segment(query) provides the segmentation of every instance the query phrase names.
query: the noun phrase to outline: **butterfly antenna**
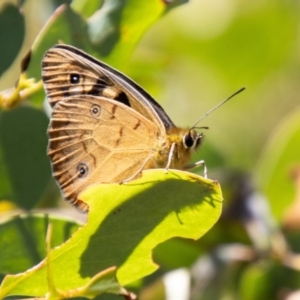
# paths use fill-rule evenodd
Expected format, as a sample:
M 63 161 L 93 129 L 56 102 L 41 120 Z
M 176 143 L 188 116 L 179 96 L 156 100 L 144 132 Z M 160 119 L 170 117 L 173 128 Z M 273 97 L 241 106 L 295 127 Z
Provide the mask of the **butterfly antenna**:
M 246 89 L 246 87 L 243 87 L 241 88 L 226 99 L 211 109 L 201 117 L 200 118 L 191 129 L 195 128 L 198 123 L 207 116 L 218 108 L 225 103 L 235 96 L 240 93 Z

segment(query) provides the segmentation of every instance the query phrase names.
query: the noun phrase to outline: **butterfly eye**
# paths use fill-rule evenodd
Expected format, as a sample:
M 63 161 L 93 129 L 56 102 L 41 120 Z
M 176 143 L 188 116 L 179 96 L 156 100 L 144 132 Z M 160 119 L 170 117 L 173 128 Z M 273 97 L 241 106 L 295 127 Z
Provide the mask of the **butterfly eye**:
M 201 144 L 202 138 L 203 138 L 203 134 L 197 134 L 196 132 L 192 131 L 190 131 L 190 132 L 183 136 L 183 144 L 186 149 L 193 148 L 193 149 L 197 149 Z
M 192 137 L 190 133 L 186 134 L 183 138 L 183 143 L 185 148 L 190 148 L 194 146 L 195 140 L 193 136 Z
M 71 84 L 76 84 L 80 82 L 80 76 L 77 74 L 70 74 L 70 80 Z
M 87 175 L 88 171 L 88 166 L 86 164 L 82 163 L 80 163 L 77 167 L 78 177 L 81 178 Z
M 97 105 L 93 105 L 90 110 L 92 116 L 94 117 L 98 117 L 100 115 L 101 111 L 101 107 Z

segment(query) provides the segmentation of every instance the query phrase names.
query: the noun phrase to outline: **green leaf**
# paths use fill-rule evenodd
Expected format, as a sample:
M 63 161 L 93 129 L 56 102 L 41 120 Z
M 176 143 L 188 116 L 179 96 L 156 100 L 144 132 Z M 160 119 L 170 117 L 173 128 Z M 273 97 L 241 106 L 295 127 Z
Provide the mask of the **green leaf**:
M 73 9 L 78 12 L 82 15 L 86 17 L 86 18 L 89 17 L 94 14 L 95 11 L 100 8 L 104 1 L 105 0 L 92 0 L 94 1 L 88 0 L 73 0 L 71 4 L 72 9 Z
M 157 0 L 151 1 L 128 0 L 126 3 L 121 0 L 110 0 L 108 1 L 104 1 L 104 6 L 87 21 L 90 40 L 97 51 L 106 62 L 122 69 L 140 38 L 147 28 L 151 25 L 165 13 L 169 10 L 183 3 L 183 1 L 172 1 L 172 5 L 166 1 Z
M 45 245 L 46 231 L 50 221 L 53 227 L 53 232 L 51 242 L 52 247 L 57 246 L 65 242 L 78 227 L 79 223 L 65 219 L 61 217 L 51 216 L 44 214 L 29 214 L 27 215 L 18 215 L 5 220 L 2 220 L 0 224 L 0 249 L 1 254 L 0 261 L 0 273 L 3 274 L 23 272 L 38 263 L 44 258 L 46 253 Z
M 275 217 L 281 219 L 286 211 L 287 205 L 293 201 L 295 196 L 295 187 L 291 176 L 294 168 L 299 166 L 299 160 L 300 134 L 300 109 L 293 112 L 282 121 L 274 131 L 267 144 L 261 157 L 257 167 L 258 173 L 258 181 L 263 190 L 270 200 L 270 206 Z
M 48 184 L 51 177 L 50 165 L 49 160 L 46 155 L 47 142 L 46 131 L 48 120 L 43 112 L 29 107 L 20 107 L 14 110 L 1 112 L 0 117 L 0 152 L 2 164 L 0 170 L 0 176 L 6 180 L 0 180 L 0 199 L 7 199 L 12 200 L 20 207 L 28 209 L 33 208 L 41 198 Z
M 135 281 L 155 271 L 158 267 L 151 259 L 152 250 L 160 243 L 173 237 L 181 237 L 193 239 L 198 239 L 210 229 L 220 216 L 222 205 L 222 195 L 217 182 L 205 179 L 194 174 L 176 170 L 169 170 L 168 175 L 162 170 L 149 170 L 143 172 L 142 178 L 123 184 L 103 184 L 91 186 L 78 197 L 88 204 L 90 209 L 87 224 L 75 233 L 70 240 L 50 252 L 51 262 L 51 272 L 56 289 L 63 291 L 73 290 L 84 285 L 98 273 L 113 266 L 117 266 L 117 279 L 122 286 Z M 46 261 L 22 274 L 6 277 L 3 282 L 0 291 L 0 297 L 11 295 L 20 295 L 43 296 L 48 292 Z
M 19 9 L 15 6 L 7 2 L 0 10 L 0 55 L 1 59 L 0 70 L 0 76 L 8 69 L 15 59 L 19 51 L 24 40 L 25 32 L 25 25 L 24 16 L 21 14 Z

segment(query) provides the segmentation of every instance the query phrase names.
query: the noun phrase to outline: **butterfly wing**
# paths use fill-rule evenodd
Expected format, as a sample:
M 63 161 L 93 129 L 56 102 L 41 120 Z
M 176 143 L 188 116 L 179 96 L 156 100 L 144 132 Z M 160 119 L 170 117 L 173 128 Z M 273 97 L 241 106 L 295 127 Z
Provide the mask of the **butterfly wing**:
M 123 104 L 133 109 L 160 127 L 162 131 L 175 126 L 163 109 L 150 95 L 134 82 L 124 75 L 82 51 L 68 45 L 58 44 L 46 52 L 42 62 L 42 75 L 49 102 L 53 106 L 63 98 L 72 96 L 86 94 L 84 95 L 102 96 L 113 100 Z
M 120 182 L 138 173 L 143 165 L 146 169 L 155 167 L 155 162 L 152 158 L 158 139 L 159 130 L 156 125 L 132 109 L 122 104 L 106 98 L 87 95 L 68 97 L 58 102 L 54 107 L 48 130 L 49 139 L 48 154 L 52 161 L 53 174 L 64 193 L 65 198 L 85 210 L 86 206 L 77 199 L 78 194 L 86 187 L 97 182 Z

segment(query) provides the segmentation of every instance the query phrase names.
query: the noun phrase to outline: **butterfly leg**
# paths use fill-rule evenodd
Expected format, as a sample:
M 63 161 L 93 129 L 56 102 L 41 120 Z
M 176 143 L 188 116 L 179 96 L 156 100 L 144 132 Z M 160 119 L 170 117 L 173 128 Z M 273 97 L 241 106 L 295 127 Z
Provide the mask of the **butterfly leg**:
M 207 167 L 204 160 L 201 160 L 199 161 L 189 165 L 186 165 L 184 169 L 187 170 L 191 170 L 200 166 L 204 166 L 203 167 L 204 178 L 207 178 Z
M 165 169 L 165 173 L 168 173 L 168 168 L 169 170 L 172 161 L 175 148 L 176 144 L 177 143 L 172 143 L 168 157 L 167 165 L 166 165 Z

